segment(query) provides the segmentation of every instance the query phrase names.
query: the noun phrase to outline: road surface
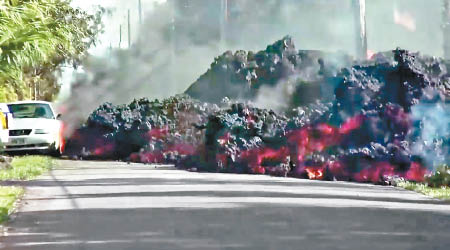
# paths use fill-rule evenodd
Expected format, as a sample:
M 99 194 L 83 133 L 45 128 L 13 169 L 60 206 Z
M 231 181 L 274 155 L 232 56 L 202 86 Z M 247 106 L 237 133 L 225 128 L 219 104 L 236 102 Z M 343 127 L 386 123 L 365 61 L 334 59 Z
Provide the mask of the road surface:
M 7 236 L 0 239 L 0 248 L 12 250 L 26 249 L 41 250 L 103 249 L 107 250 L 122 249 L 183 249 L 204 250 L 217 249 L 378 249 L 450 249 L 450 205 L 418 194 L 389 187 L 337 182 L 325 182 L 263 176 L 196 173 L 174 170 L 169 168 L 112 162 L 87 162 L 61 161 L 61 167 L 34 181 L 25 183 L 28 190 L 19 211 L 8 225 Z

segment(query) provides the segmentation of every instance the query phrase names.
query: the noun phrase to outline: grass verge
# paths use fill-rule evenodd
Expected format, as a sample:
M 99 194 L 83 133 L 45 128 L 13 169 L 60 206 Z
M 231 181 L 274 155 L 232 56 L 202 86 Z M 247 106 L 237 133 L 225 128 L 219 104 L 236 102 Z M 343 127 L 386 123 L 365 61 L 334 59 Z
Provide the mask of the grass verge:
M 21 157 L 15 157 L 11 163 L 12 167 L 8 169 L 4 169 L 0 170 L 0 181 L 25 180 L 30 180 L 38 176 L 51 169 L 55 164 L 55 162 L 52 158 L 44 156 L 25 156 Z M 8 219 L 8 215 L 14 210 L 16 200 L 20 198 L 24 194 L 24 189 L 20 187 L 0 186 L 0 224 L 4 222 Z
M 20 198 L 23 194 L 24 193 L 24 189 L 19 187 L 1 187 L 0 185 L 0 224 L 4 222 L 8 219 L 8 215 L 12 213 L 15 207 L 15 204 L 16 200 Z
M 24 156 L 22 157 L 15 157 L 12 162 L 12 168 L 4 170 L 0 170 L 0 181 L 17 180 L 29 180 L 34 178 L 49 170 L 55 163 L 53 159 L 49 157 L 45 156 Z
M 444 200 L 450 200 L 450 187 L 430 187 L 426 184 L 409 182 L 405 181 L 406 182 L 401 182 L 397 183 L 397 186 L 402 188 L 420 193 L 424 194 L 428 196 Z

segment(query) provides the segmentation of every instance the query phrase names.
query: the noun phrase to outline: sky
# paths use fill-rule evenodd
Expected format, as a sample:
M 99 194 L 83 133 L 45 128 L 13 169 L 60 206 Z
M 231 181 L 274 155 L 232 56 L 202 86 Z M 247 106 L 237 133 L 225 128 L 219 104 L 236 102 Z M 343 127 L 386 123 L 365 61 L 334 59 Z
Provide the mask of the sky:
M 441 40 L 440 28 L 442 15 L 441 10 L 442 0 L 367 0 L 367 25 L 369 40 L 369 49 L 376 51 L 389 50 L 398 46 L 404 48 L 421 51 L 427 54 L 441 56 L 443 52 L 441 46 L 437 46 L 433 43 Z M 260 37 L 250 40 L 251 37 L 247 38 L 248 42 L 261 49 L 263 45 L 269 43 L 285 34 L 277 33 L 289 31 L 296 41 L 301 42 L 306 49 L 321 49 L 328 48 L 330 42 L 345 50 L 346 44 L 344 40 L 346 30 L 350 29 L 345 21 L 337 17 L 346 15 L 343 6 L 348 4 L 352 0 L 320 0 L 316 1 L 302 0 L 304 3 L 321 1 L 332 7 L 329 11 L 320 11 L 314 14 L 312 10 L 300 11 L 296 18 L 301 26 L 292 22 L 292 27 L 279 27 L 271 29 L 273 34 L 265 37 Z M 101 54 L 110 46 L 114 48 L 119 47 L 120 29 L 121 24 L 123 33 L 121 47 L 124 48 L 128 47 L 127 34 L 127 14 L 130 10 L 131 36 L 132 40 L 138 37 L 139 23 L 138 0 L 73 0 L 71 5 L 90 11 L 93 6 L 100 5 L 111 10 L 111 14 L 104 17 L 106 31 L 100 38 L 101 43 L 93 50 L 93 54 Z M 301 16 L 305 16 L 308 20 L 316 17 L 334 19 L 335 26 L 327 30 L 318 30 L 315 34 L 313 28 L 301 27 L 306 26 L 314 27 L 314 25 L 305 25 Z M 141 0 L 143 19 L 151 14 L 155 4 L 167 2 L 164 0 Z M 315 41 L 311 43 L 305 42 L 305 32 L 309 35 L 316 35 L 319 41 L 311 37 L 306 38 Z M 319 38 L 325 36 L 319 32 L 327 32 L 327 37 L 335 38 L 331 41 L 325 41 Z M 300 2 L 300 0 L 284 0 L 284 2 Z M 394 5 L 395 13 L 391 12 Z M 257 49 L 255 48 L 242 48 L 246 49 Z
M 101 6 L 111 10 L 109 14 L 104 16 L 105 32 L 100 37 L 100 44 L 90 52 L 94 54 L 100 54 L 105 52 L 109 47 L 118 48 L 120 39 L 120 26 L 122 26 L 122 41 L 120 45 L 123 48 L 128 47 L 127 34 L 128 20 L 128 9 L 130 12 L 131 39 L 136 39 L 139 28 L 139 13 L 138 8 L 139 0 L 72 0 L 72 6 L 80 8 L 89 12 L 95 9 L 95 6 Z M 150 13 L 154 9 L 154 5 L 165 2 L 167 0 L 141 0 L 142 12 L 142 17 L 144 20 L 146 13 Z

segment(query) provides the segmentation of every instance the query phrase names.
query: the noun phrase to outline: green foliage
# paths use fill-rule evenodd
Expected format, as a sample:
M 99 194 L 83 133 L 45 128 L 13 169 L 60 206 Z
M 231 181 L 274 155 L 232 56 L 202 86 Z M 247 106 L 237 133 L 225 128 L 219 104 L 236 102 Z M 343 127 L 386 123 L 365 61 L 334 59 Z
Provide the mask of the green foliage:
M 11 180 L 28 180 L 40 175 L 48 170 L 55 165 L 55 161 L 52 158 L 44 156 L 26 156 L 22 157 L 15 157 L 11 164 L 12 164 L 12 168 L 3 170 L 0 170 L 0 181 Z
M 426 178 L 426 182 L 429 186 L 434 187 L 450 187 L 450 167 L 446 165 L 442 165 L 444 166 L 439 167 L 432 175 Z
M 0 224 L 8 219 L 8 215 L 14 210 L 15 201 L 22 195 L 24 191 L 23 188 L 17 187 L 1 187 L 0 185 Z
M 94 15 L 90 15 L 78 9 L 72 8 L 69 0 L 2 0 L 0 6 L 0 101 L 9 101 L 30 98 L 30 87 L 38 86 L 43 89 L 58 93 L 59 87 L 56 83 L 55 75 L 63 64 L 77 65 L 86 54 L 88 49 L 95 43 L 97 35 L 102 30 L 101 21 L 101 11 Z M 40 99 L 51 99 L 55 93 L 39 95 Z

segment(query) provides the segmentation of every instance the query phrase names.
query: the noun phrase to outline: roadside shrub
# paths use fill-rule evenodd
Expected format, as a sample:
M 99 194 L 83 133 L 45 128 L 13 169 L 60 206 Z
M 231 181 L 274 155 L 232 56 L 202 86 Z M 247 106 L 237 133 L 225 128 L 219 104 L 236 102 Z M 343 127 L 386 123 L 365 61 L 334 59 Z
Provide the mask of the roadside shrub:
M 449 187 L 450 185 L 450 168 L 448 165 L 444 165 L 440 167 L 439 167 L 435 173 L 428 177 L 427 177 L 426 181 L 429 186 L 432 187 Z

